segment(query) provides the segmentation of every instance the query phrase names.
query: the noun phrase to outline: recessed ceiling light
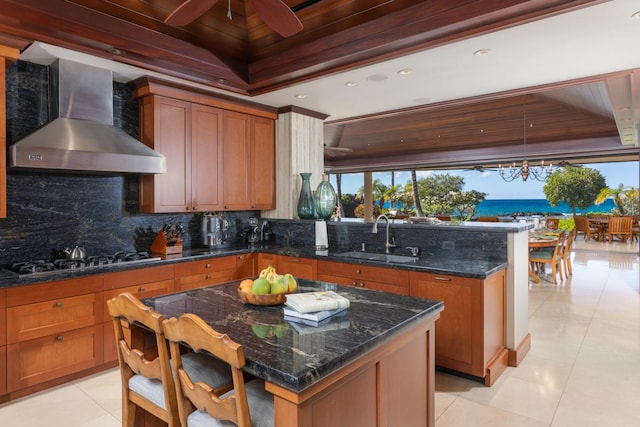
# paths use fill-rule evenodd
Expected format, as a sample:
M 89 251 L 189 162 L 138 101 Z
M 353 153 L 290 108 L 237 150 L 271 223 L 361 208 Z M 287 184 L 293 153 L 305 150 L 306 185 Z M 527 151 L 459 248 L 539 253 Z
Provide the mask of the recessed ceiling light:
M 375 74 L 367 77 L 366 76 L 366 80 L 373 82 L 381 82 L 387 80 L 388 80 L 388 76 L 383 74 Z
M 483 56 L 488 54 L 492 51 L 489 49 L 481 49 L 476 51 L 472 54 L 475 56 Z
M 345 86 L 349 87 L 353 87 L 358 85 L 358 83 L 354 81 L 349 81 L 345 83 Z
M 303 99 L 307 98 L 307 95 L 305 94 L 297 94 L 296 93 L 295 98 L 299 99 Z
M 634 13 L 630 16 L 633 18 L 640 19 L 640 11 L 638 11 Z
M 411 69 L 402 69 L 397 72 L 400 75 L 407 75 L 412 73 L 414 71 Z

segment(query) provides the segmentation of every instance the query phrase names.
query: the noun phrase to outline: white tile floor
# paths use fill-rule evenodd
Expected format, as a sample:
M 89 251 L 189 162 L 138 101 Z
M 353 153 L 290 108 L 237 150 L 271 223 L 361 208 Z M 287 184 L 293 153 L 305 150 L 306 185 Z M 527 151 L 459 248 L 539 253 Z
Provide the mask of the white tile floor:
M 485 426 L 499 427 L 640 426 L 640 329 L 639 244 L 581 242 L 581 238 L 576 244 L 573 256 L 573 276 L 558 286 L 543 280 L 538 284 L 529 284 L 530 331 L 532 335 L 532 349 L 519 367 L 509 368 L 492 388 L 457 377 L 438 372 L 436 379 L 436 427 Z M 121 421 L 119 374 L 115 369 L 73 383 L 0 405 L 0 425 L 10 427 L 119 427 Z

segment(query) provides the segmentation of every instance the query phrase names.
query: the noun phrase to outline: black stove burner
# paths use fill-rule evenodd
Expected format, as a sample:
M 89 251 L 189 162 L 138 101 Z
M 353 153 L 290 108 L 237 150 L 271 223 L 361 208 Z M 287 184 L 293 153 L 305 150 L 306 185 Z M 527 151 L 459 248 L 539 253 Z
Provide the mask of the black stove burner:
M 119 251 L 112 255 L 100 255 L 87 257 L 86 259 L 68 259 L 66 258 L 56 259 L 52 262 L 47 262 L 43 260 L 39 260 L 20 262 L 12 264 L 10 270 L 15 273 L 21 276 L 40 273 L 53 272 L 64 270 L 84 269 L 122 263 L 137 262 L 148 260 L 153 261 L 161 258 L 151 258 L 148 252 L 137 252 Z
M 44 260 L 35 260 L 33 261 L 20 262 L 12 264 L 11 270 L 19 274 L 26 274 L 42 272 L 51 271 L 55 270 L 56 268 L 53 263 L 42 261 Z
M 140 252 L 129 252 L 121 251 L 115 253 L 114 258 L 115 256 L 115 262 L 123 262 L 139 260 L 149 259 L 149 253 L 144 251 Z

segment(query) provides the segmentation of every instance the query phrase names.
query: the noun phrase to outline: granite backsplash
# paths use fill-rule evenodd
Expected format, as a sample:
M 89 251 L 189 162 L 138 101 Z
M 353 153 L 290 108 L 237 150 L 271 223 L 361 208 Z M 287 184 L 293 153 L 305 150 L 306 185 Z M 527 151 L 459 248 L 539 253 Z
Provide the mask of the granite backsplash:
M 200 247 L 200 214 L 144 214 L 139 212 L 139 178 L 135 176 L 110 176 L 7 171 L 7 219 L 0 219 L 0 265 L 8 265 L 14 262 L 39 259 L 51 259 L 55 251 L 78 244 L 86 249 L 90 255 L 110 253 L 122 250 L 149 250 L 157 232 L 165 224 L 182 224 L 186 228 L 184 247 Z M 399 224 L 392 224 L 391 229 L 397 245 L 395 253 L 408 253 L 407 246 L 418 246 L 423 256 L 449 256 L 506 261 L 507 233 L 470 231 Z M 19 60 L 7 70 L 7 147 L 49 121 L 48 94 L 49 75 L 48 67 Z M 378 234 L 371 234 L 371 224 L 348 222 L 328 222 L 329 245 L 332 250 L 359 250 L 364 242 L 370 251 L 383 252 L 385 235 L 383 226 Z M 313 220 L 269 220 L 276 244 L 286 247 L 312 247 L 315 243 L 315 224 Z M 114 82 L 114 124 L 137 139 L 139 129 L 138 102 L 132 99 L 128 85 Z M 229 239 L 237 245 L 242 245 L 245 239 L 241 230 L 247 226 L 250 217 L 257 216 L 259 212 L 225 212 L 230 224 Z

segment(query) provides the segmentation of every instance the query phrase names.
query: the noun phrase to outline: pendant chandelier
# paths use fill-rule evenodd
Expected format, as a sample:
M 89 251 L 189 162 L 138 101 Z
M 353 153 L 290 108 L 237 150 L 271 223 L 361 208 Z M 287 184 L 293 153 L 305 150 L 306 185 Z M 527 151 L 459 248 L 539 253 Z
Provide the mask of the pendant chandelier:
M 519 166 L 514 162 L 506 168 L 499 164 L 499 171 L 500 175 L 504 181 L 511 182 L 521 177 L 523 181 L 527 181 L 530 177 L 538 181 L 546 181 L 553 172 L 553 164 L 546 165 L 543 159 L 540 166 L 530 166 L 527 159 L 525 158 L 522 162 L 521 166 Z M 526 144 L 527 130 L 526 109 L 526 105 L 523 103 L 523 150 L 526 157 Z

